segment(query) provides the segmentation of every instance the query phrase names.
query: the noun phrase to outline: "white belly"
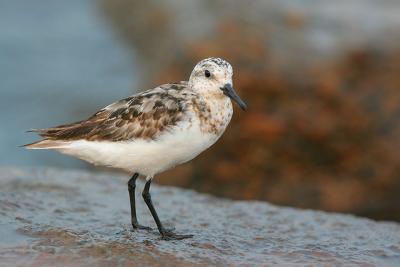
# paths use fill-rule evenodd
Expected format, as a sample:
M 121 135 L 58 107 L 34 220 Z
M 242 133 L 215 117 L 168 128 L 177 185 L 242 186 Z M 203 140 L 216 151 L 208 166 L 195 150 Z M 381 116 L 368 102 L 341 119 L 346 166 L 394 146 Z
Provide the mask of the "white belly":
M 219 136 L 201 132 L 197 123 L 190 124 L 186 122 L 173 128 L 170 132 L 166 132 L 156 140 L 139 140 L 123 142 L 93 141 L 89 141 L 81 140 L 72 142 L 66 146 L 57 150 L 65 154 L 71 155 L 90 162 L 94 164 L 122 169 L 148 176 L 153 176 L 161 172 L 192 159 L 216 142 Z

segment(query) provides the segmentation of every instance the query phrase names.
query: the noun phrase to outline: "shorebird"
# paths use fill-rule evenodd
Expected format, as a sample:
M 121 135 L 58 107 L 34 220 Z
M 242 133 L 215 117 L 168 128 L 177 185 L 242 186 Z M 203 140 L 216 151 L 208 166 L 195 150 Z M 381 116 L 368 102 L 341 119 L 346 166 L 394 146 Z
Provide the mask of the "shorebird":
M 24 146 L 29 149 L 52 149 L 68 155 L 74 156 L 97 165 L 123 169 L 133 174 L 128 183 L 131 211 L 131 224 L 134 229 L 151 229 L 138 223 L 136 214 L 135 195 L 136 180 L 141 174 L 147 178 L 142 195 L 154 219 L 158 229 L 163 239 L 169 240 L 173 239 L 178 240 L 192 237 L 192 235 L 185 235 L 177 234 L 163 226 L 153 205 L 149 189 L 155 175 L 192 159 L 215 143 L 224 132 L 231 119 L 233 111 L 231 100 L 235 101 L 243 111 L 248 107 L 235 92 L 232 86 L 233 68 L 228 62 L 220 58 L 208 58 L 199 62 L 192 71 L 188 81 L 164 84 L 113 103 L 100 110 L 86 120 L 44 129 L 33 129 L 32 132 L 36 132 L 44 139 Z

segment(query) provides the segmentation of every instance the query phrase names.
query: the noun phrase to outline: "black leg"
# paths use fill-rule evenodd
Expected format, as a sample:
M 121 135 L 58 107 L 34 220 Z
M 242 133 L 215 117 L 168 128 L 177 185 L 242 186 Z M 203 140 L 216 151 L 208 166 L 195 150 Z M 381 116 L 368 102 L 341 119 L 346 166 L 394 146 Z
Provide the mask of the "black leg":
M 159 231 L 162 236 L 163 239 L 168 240 L 179 240 L 193 237 L 193 235 L 179 235 L 172 232 L 171 230 L 164 228 L 161 222 L 153 205 L 151 198 L 150 191 L 149 193 L 151 183 L 151 179 L 146 182 L 142 195 L 144 199 L 144 200 L 148 207 L 157 225 Z
M 131 219 L 132 227 L 135 229 L 140 229 L 151 230 L 151 228 L 149 227 L 143 226 L 139 224 L 137 219 L 136 212 L 135 197 L 136 179 L 138 178 L 139 174 L 137 173 L 135 173 L 128 182 L 128 188 L 130 200 L 131 214 Z

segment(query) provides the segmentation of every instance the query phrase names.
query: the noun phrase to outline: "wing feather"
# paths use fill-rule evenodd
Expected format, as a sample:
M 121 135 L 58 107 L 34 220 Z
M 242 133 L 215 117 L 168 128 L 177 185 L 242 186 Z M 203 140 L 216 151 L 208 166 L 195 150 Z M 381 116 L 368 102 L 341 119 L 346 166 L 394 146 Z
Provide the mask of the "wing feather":
M 187 86 L 186 81 L 172 84 L 166 84 L 133 96 L 118 101 L 104 108 L 96 113 L 88 119 L 69 124 L 61 125 L 45 129 L 32 130 L 47 140 L 60 140 L 67 141 L 83 139 L 93 141 L 125 141 L 137 139 L 154 139 L 167 129 L 175 125 L 184 118 L 186 106 L 186 100 L 181 93 Z

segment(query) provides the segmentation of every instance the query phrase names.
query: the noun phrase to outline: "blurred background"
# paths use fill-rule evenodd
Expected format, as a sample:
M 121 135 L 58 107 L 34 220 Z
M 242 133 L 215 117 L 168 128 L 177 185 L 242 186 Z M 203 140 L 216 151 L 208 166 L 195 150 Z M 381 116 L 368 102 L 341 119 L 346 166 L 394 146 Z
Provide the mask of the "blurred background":
M 36 140 L 34 135 L 23 133 L 27 129 L 44 127 L 85 118 L 111 102 L 162 83 L 187 79 L 196 62 L 206 57 L 217 56 L 227 59 L 234 67 L 234 85 L 239 94 L 251 108 L 245 113 L 236 108 L 233 121 L 219 142 L 195 160 L 159 176 L 156 183 L 185 187 L 227 198 L 264 200 L 281 205 L 350 213 L 381 220 L 400 220 L 400 2 L 396 0 L 375 1 L 357 0 L 298 0 L 245 1 L 235 0 L 197 1 L 155 0 L 146 1 L 131 0 L 17 0 L 0 2 L 0 147 L 0 165 L 42 165 L 63 167 L 94 168 L 84 162 L 48 151 L 26 151 L 16 146 Z

